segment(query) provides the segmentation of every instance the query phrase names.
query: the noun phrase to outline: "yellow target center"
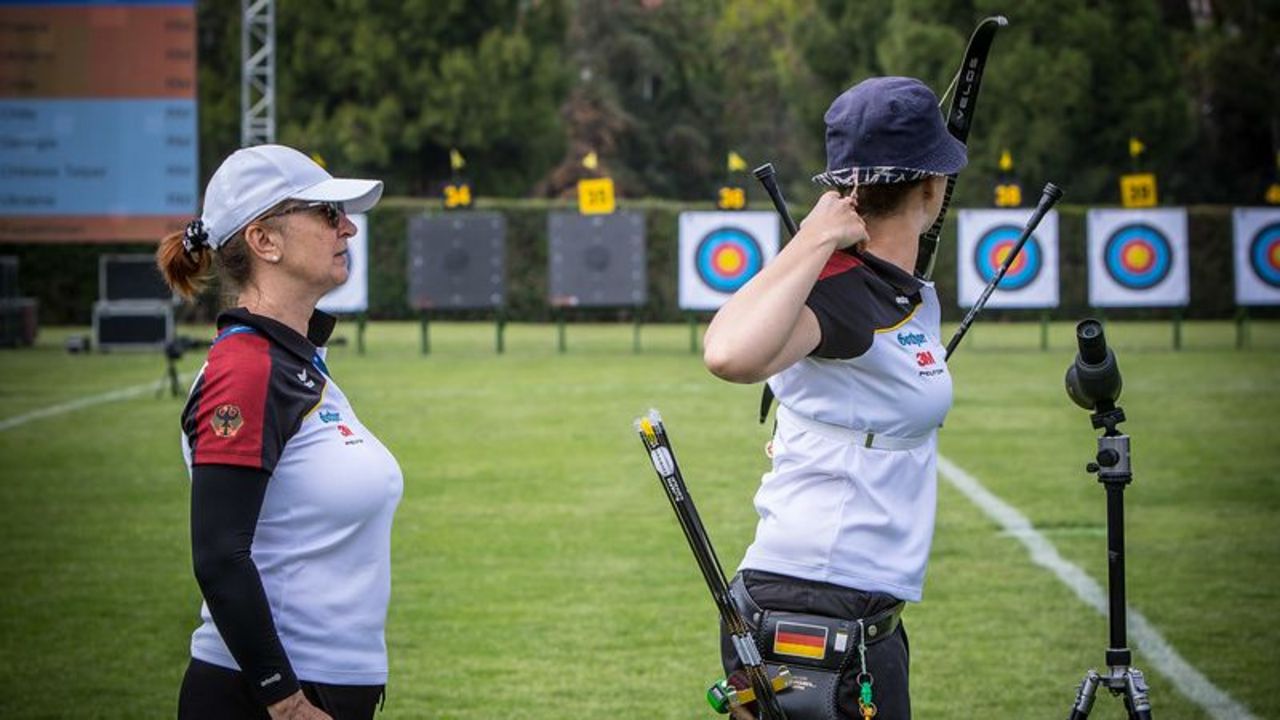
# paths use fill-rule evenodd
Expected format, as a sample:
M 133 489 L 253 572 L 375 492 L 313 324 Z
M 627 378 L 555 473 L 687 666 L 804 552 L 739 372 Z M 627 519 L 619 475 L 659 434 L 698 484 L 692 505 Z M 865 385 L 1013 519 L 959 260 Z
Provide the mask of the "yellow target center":
M 1125 255 L 1126 264 L 1130 267 L 1135 268 L 1145 268 L 1149 266 L 1151 262 L 1151 253 L 1148 248 L 1142 245 L 1133 245 L 1126 250 Z
M 736 272 L 742 267 L 743 259 L 740 253 L 736 249 L 728 248 L 718 253 L 716 260 L 717 268 L 722 272 L 731 274 Z
M 1280 243 L 1276 243 L 1272 245 L 1268 254 L 1270 263 L 1274 267 L 1280 267 Z
M 1014 243 L 1006 243 L 999 246 L 995 252 L 995 266 L 997 269 L 1003 266 L 1014 247 Z M 1025 254 L 1020 254 L 1011 265 L 1008 272 L 1015 273 L 1020 272 L 1026 262 L 1026 258 Z

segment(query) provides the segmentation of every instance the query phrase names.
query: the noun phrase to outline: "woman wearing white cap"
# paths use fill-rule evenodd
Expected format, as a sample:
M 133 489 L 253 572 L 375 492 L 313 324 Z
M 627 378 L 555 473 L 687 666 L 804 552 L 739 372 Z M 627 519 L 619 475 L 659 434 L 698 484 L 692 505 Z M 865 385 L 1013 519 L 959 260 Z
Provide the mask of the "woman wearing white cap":
M 814 179 L 836 191 L 824 193 L 787 248 L 720 309 L 705 335 L 705 361 L 714 374 L 737 383 L 766 380 L 779 401 L 776 430 L 770 445 L 771 466 L 754 498 L 760 521 L 733 584 L 734 597 L 746 618 L 757 625 L 757 638 L 766 661 L 788 665 L 803 682 L 779 696 L 791 720 L 910 717 L 907 638 L 899 618 L 905 601 L 919 602 L 935 523 L 937 431 L 951 404 L 952 388 L 940 335 L 940 308 L 933 284 L 913 277 L 919 235 L 933 224 L 942 207 L 946 178 L 966 165 L 965 147 L 946 132 L 935 94 L 916 79 L 887 77 L 865 80 L 837 97 L 826 114 L 827 170 Z M 728 671 L 737 670 L 736 654 L 727 646 L 722 654 Z
M 182 449 L 192 480 L 191 525 L 194 570 L 204 601 L 201 626 L 192 634 L 190 660 L 179 696 L 178 717 L 187 720 L 222 718 L 371 718 L 384 692 L 387 670 L 384 628 L 390 589 L 390 527 L 404 482 L 395 458 L 358 419 L 325 365 L 323 347 L 336 321 L 315 308 L 321 296 L 348 279 L 347 242 L 357 231 L 345 213 L 367 211 L 381 198 L 381 181 L 336 179 L 298 151 L 274 144 L 241 149 L 226 159 L 208 183 L 201 217 L 161 242 L 156 259 L 170 286 L 188 298 L 200 290 L 212 263 L 235 293 L 235 307 L 218 316 L 218 335 L 195 382 L 182 415 Z

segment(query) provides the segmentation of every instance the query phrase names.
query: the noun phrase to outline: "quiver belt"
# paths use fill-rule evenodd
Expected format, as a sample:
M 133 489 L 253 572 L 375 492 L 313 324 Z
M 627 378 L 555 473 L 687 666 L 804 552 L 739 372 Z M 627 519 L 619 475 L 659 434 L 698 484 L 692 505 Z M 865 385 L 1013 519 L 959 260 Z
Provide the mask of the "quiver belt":
M 835 618 L 820 615 L 763 609 L 754 603 L 740 574 L 731 582 L 730 593 L 733 601 L 751 629 L 757 645 L 766 664 L 771 666 L 786 665 L 792 674 L 792 686 L 777 696 L 789 720 L 842 720 L 838 705 L 839 678 L 847 672 L 857 673 L 860 668 L 859 644 L 860 636 L 859 620 Z M 865 645 L 870 646 L 890 636 L 897 630 L 904 603 L 899 604 L 861 621 L 861 631 L 865 631 Z

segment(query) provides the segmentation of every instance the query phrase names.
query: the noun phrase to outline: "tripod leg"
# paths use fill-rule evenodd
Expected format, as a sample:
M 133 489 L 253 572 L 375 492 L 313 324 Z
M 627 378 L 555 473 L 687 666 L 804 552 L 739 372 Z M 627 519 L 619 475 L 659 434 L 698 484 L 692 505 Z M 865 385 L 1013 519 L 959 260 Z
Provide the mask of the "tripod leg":
M 1147 692 L 1148 688 L 1143 673 L 1139 670 L 1132 668 L 1128 668 L 1125 675 L 1124 702 L 1130 720 L 1152 720 L 1151 708 Z
M 1097 688 L 1101 679 L 1097 672 L 1093 670 L 1089 670 L 1080 685 L 1069 716 L 1069 720 L 1085 720 L 1089 716 L 1095 699 Z

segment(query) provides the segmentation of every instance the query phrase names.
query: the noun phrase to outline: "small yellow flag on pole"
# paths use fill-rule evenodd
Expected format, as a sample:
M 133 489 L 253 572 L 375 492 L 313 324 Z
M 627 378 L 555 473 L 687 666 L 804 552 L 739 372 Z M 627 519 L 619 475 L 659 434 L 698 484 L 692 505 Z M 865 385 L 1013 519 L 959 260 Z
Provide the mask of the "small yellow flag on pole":
M 747 162 L 738 154 L 736 152 L 730 151 L 727 157 L 727 168 L 729 172 L 744 171 L 747 169 Z
M 598 168 L 598 157 L 595 151 L 592 151 L 582 158 L 582 165 L 588 169 L 594 170 Z
M 451 148 L 449 152 L 451 169 L 454 171 L 458 171 L 465 167 L 466 163 L 465 159 L 461 153 L 456 149 Z
M 1135 159 L 1145 152 L 1146 146 L 1138 137 L 1130 137 L 1129 142 L 1129 153 L 1131 157 Z
M 1011 153 L 1008 149 L 1003 149 L 999 161 L 999 167 L 1001 171 L 1008 172 L 1012 170 L 1013 166 L 1013 161 Z

